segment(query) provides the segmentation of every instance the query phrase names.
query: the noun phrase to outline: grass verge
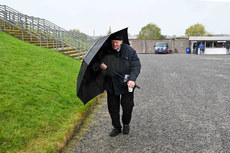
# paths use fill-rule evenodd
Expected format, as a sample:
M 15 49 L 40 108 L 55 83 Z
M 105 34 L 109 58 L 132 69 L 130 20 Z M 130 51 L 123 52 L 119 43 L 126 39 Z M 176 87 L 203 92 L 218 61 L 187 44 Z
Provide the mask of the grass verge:
M 76 96 L 76 80 L 80 68 L 81 62 L 56 51 L 44 48 L 37 47 L 28 43 L 19 40 L 7 34 L 0 31 L 0 152 L 54 152 L 64 144 L 68 138 L 73 128 L 82 118 L 93 104 L 93 100 L 86 105 L 84 105 Z

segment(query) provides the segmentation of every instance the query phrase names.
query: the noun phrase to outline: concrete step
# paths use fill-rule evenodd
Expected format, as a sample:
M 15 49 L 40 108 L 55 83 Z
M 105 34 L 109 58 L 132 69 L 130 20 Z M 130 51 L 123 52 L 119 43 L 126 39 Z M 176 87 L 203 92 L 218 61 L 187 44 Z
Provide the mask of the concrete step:
M 40 43 L 40 40 L 35 40 L 29 41 L 31 40 L 26 40 L 26 42 L 33 43 Z M 47 43 L 47 41 L 46 40 L 42 40 L 41 43 Z M 52 42 L 53 44 L 53 41 L 48 41 L 50 44 Z
M 58 49 L 60 52 L 63 52 L 75 50 L 74 48 L 62 48 Z
M 22 31 L 20 30 L 15 30 L 7 29 L 3 29 L 3 31 L 8 32 L 8 33 L 17 37 L 18 36 L 22 36 Z M 24 37 L 31 37 L 32 36 L 33 37 L 38 36 L 39 38 L 39 35 L 34 33 L 33 34 L 33 35 L 30 34 L 26 32 L 24 32 Z
M 29 34 L 24 34 L 24 36 L 23 34 L 24 38 L 28 37 L 26 38 L 31 37 L 37 38 L 34 36 Z M 22 37 L 22 34 L 11 34 L 14 35 L 16 37 Z
M 2 29 L 11 30 L 19 30 L 17 27 L 6 25 L 5 26 L 2 24 L 1 23 L 1 27 Z
M 72 54 L 68 54 L 69 56 L 74 57 L 83 56 L 83 53 L 76 53 Z
M 17 33 L 22 32 L 20 30 L 16 29 L 3 29 L 3 31 L 9 32 L 13 32 Z
M 41 44 L 39 43 L 43 44 L 47 44 L 47 41 L 40 41 L 42 42 L 38 41 L 32 41 L 34 42 L 28 41 L 30 43 L 37 44 Z M 48 41 L 48 44 L 56 44 L 56 43 L 52 41 Z M 57 43 L 60 44 L 62 43 Z
M 81 57 L 73 57 L 74 59 L 78 59 L 83 60 L 84 56 L 79 56 Z
M 29 38 L 24 38 L 24 41 L 26 41 L 30 43 L 29 41 L 39 41 L 39 39 L 37 38 L 31 38 L 33 39 Z M 18 38 L 17 36 L 17 38 L 22 40 L 22 38 Z
M 51 47 L 56 47 L 56 44 L 51 43 L 49 43 L 48 46 Z M 30 43 L 35 45 L 37 46 L 40 46 L 40 43 Z M 41 46 L 47 46 L 47 44 L 48 43 L 41 43 Z M 59 46 L 61 46 L 61 44 L 57 44 Z M 65 45 L 62 47 L 67 47 Z
M 79 51 L 75 50 L 71 50 L 73 51 L 66 51 L 61 53 L 68 54 L 72 54 L 79 53 Z

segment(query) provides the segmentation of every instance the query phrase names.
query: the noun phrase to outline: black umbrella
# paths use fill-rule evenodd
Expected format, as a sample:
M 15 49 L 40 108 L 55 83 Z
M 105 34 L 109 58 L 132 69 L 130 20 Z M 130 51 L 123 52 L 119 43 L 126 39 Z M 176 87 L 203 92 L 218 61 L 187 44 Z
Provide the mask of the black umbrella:
M 101 52 L 109 46 L 106 45 L 110 44 L 111 38 L 112 37 L 118 35 L 122 37 L 123 41 L 123 43 L 129 44 L 127 29 L 129 28 L 125 28 L 102 38 L 97 41 L 88 52 L 83 60 L 77 81 L 77 95 L 82 101 L 85 104 L 96 96 L 104 92 L 103 85 L 103 80 L 104 75 L 98 71 L 94 71 L 93 69 L 93 65 L 96 58 L 98 58 L 99 53 Z

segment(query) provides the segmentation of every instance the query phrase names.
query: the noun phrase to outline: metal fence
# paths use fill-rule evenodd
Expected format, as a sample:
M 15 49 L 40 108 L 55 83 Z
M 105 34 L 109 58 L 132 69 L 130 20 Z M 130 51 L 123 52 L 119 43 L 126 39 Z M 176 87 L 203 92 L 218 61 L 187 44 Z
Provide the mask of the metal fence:
M 57 49 L 68 47 L 73 48 L 84 54 L 86 53 L 86 52 L 92 45 L 95 41 L 93 38 L 89 37 L 84 38 L 80 37 L 77 33 L 71 32 L 64 29 L 45 19 L 43 19 L 36 17 L 26 15 L 19 12 L 5 5 L 0 5 L 0 31 L 2 26 L 4 29 L 7 25 L 9 29 L 18 29 L 21 31 L 22 35 L 22 40 L 24 40 L 24 34 L 30 35 L 31 39 L 35 37 L 36 38 L 40 41 L 40 45 L 41 47 L 42 43 L 47 42 L 47 47 L 52 40 L 53 43 L 53 48 Z

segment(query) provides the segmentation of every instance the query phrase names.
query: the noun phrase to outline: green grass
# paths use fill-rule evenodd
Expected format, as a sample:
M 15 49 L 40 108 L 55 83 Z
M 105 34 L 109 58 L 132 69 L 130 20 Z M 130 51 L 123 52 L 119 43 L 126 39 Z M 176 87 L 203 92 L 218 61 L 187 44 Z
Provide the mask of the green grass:
M 80 113 L 87 111 L 89 105 L 94 102 L 91 102 L 85 106 L 83 104 L 76 96 L 76 80 L 80 68 L 81 62 L 56 51 L 48 49 L 37 47 L 19 40 L 7 34 L 0 31 L 0 152 L 53 152 L 57 147 L 63 143 L 65 138 L 71 130 L 75 122 L 77 122 Z

